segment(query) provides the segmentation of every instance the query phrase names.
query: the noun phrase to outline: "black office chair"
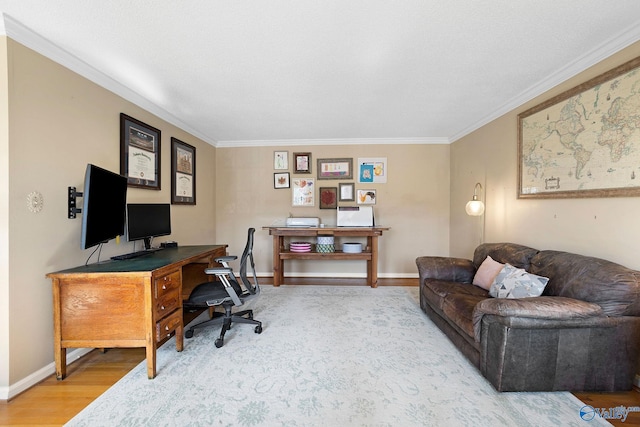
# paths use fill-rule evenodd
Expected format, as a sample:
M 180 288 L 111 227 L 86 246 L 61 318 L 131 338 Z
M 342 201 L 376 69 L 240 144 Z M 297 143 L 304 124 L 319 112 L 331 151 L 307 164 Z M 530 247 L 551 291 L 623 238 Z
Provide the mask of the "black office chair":
M 192 338 L 195 329 L 223 323 L 222 329 L 219 338 L 214 342 L 217 349 L 223 346 L 225 333 L 231 328 L 232 323 L 246 323 L 256 325 L 254 331 L 258 334 L 262 333 L 262 322 L 253 319 L 253 310 L 245 310 L 232 313 L 233 307 L 240 307 L 250 300 L 259 296 L 260 290 L 256 274 L 252 252 L 255 229 L 249 227 L 246 245 L 240 261 L 239 277 L 244 287 L 244 290 L 232 270 L 227 263 L 236 260 L 238 256 L 229 256 L 219 257 L 214 260 L 224 266 L 222 267 L 205 269 L 205 273 L 217 276 L 215 281 L 202 283 L 194 288 L 184 305 L 185 309 L 200 308 L 207 308 L 221 305 L 225 311 L 224 315 L 216 317 L 192 326 L 185 333 L 185 338 Z M 247 266 L 248 262 L 252 268 L 253 284 L 247 277 Z

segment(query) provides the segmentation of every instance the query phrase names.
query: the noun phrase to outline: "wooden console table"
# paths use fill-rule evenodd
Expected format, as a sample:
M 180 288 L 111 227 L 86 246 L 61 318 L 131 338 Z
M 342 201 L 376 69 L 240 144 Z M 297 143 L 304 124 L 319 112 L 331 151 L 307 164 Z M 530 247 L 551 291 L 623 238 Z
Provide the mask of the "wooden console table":
M 292 259 L 311 260 L 367 260 L 367 284 L 373 288 L 377 287 L 378 241 L 378 237 L 390 228 L 386 227 L 331 227 L 327 228 L 279 227 L 264 226 L 263 230 L 268 230 L 273 237 L 273 286 L 280 286 L 284 280 L 284 261 Z M 320 236 L 348 237 L 367 237 L 366 246 L 361 253 L 345 253 L 341 251 L 336 251 L 331 253 L 309 252 L 291 252 L 285 246 L 285 237 L 310 237 Z
M 203 269 L 215 266 L 214 258 L 226 255 L 226 245 L 209 245 L 166 248 L 155 253 L 132 259 L 97 263 L 47 274 L 52 281 L 53 289 L 54 341 L 56 376 L 60 380 L 66 376 L 66 348 L 79 348 L 146 347 L 147 375 L 151 380 L 156 374 L 156 351 L 158 344 L 175 332 L 177 352 L 183 350 L 183 318 L 182 301 L 196 285 L 209 280 Z

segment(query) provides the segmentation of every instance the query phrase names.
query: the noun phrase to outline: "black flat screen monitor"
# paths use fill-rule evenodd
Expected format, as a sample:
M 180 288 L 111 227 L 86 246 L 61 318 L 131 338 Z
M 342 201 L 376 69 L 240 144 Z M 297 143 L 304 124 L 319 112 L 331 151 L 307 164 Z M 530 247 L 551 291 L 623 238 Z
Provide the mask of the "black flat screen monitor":
M 151 241 L 153 237 L 169 235 L 171 234 L 170 204 L 127 204 L 127 228 L 129 241 L 144 240 L 145 249 L 151 249 Z
M 86 249 L 108 241 L 120 235 L 124 235 L 126 218 L 127 179 L 123 176 L 91 164 L 86 167 L 83 195 L 81 243 L 81 248 Z

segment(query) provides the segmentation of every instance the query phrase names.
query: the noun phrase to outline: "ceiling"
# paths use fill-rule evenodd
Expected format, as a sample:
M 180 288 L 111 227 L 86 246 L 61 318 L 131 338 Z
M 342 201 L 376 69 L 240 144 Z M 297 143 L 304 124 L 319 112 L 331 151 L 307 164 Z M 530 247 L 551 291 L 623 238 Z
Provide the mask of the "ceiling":
M 5 13 L 0 29 L 4 33 L 215 146 L 355 143 L 450 143 L 640 39 L 640 0 L 492 0 L 480 1 L 458 0 L 225 0 L 0 0 L 0 12 Z

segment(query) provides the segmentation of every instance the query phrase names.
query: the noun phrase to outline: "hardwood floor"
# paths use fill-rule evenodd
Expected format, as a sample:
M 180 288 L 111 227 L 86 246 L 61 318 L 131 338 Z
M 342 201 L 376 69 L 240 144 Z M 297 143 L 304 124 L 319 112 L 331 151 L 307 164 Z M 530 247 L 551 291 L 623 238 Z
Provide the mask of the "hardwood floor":
M 9 401 L 0 401 L 0 426 L 62 426 L 142 361 L 145 357 L 145 348 L 133 348 L 131 349 L 111 349 L 105 352 L 94 350 L 68 367 L 66 380 L 58 381 L 53 374 L 45 380 Z
M 58 381 L 53 374 L 42 382 L 9 401 L 0 401 L 0 426 L 62 426 L 144 359 L 145 355 L 143 347 L 133 349 L 112 349 L 105 352 L 94 350 L 75 363 L 69 365 L 66 380 Z M 628 392 L 618 393 L 573 393 L 584 403 L 598 409 L 622 408 L 640 407 L 640 391 L 636 389 Z M 608 420 L 615 426 L 640 426 L 640 412 L 629 412 L 627 419 L 623 422 L 619 420 Z M 379 285 L 415 285 L 418 279 L 380 279 Z M 298 284 L 330 284 L 332 279 L 295 279 Z M 361 284 L 360 279 L 354 279 L 352 284 L 356 285 Z M 261 283 L 269 284 L 266 277 Z
M 575 393 L 573 394 L 586 404 L 598 409 L 604 409 L 613 412 L 612 408 L 633 408 L 640 410 L 640 391 L 634 387 L 632 391 L 626 392 L 604 393 Z M 625 421 L 610 419 L 607 420 L 615 426 L 640 426 L 640 412 L 629 412 Z

